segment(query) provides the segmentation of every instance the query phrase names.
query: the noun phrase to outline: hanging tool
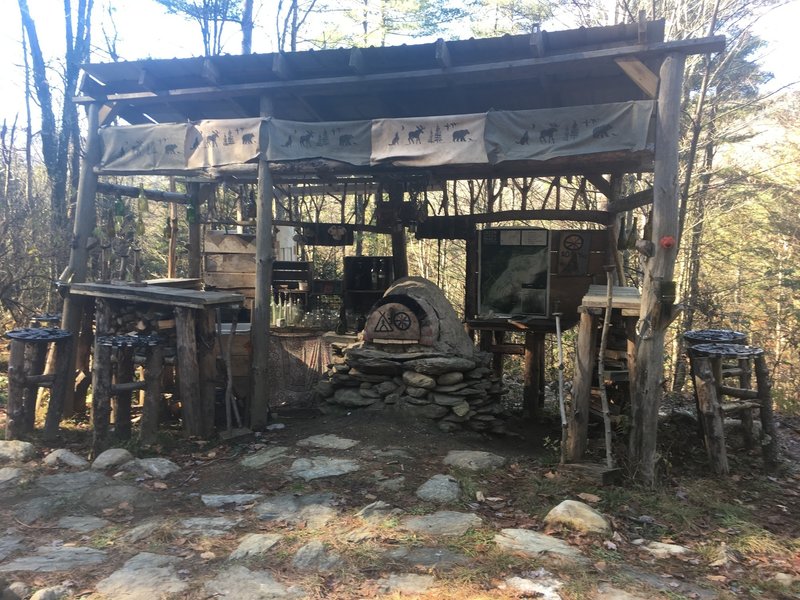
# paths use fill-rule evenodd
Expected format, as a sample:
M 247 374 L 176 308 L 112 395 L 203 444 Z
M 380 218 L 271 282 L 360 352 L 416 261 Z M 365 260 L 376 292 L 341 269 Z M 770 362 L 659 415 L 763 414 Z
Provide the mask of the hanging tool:
M 558 390 L 559 408 L 562 428 L 560 450 L 560 464 L 566 463 L 566 450 L 568 431 L 568 426 L 564 394 L 564 361 L 561 326 L 561 317 L 563 313 L 559 312 L 559 303 L 555 300 L 553 316 L 555 319 L 558 354 Z
M 605 435 L 606 464 L 608 468 L 614 468 L 614 461 L 612 453 L 612 438 L 610 414 L 609 406 L 605 382 L 605 353 L 607 345 L 608 335 L 613 307 L 613 274 L 616 268 L 615 265 L 606 265 L 604 268 L 606 272 L 607 280 L 607 291 L 606 302 L 598 360 L 598 375 Z

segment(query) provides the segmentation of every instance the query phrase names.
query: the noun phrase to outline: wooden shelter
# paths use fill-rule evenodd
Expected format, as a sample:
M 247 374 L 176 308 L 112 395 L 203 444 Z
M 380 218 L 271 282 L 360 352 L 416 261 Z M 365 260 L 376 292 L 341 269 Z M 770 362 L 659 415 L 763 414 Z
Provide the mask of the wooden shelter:
M 653 462 L 664 334 L 673 306 L 667 295 L 677 249 L 677 191 L 679 110 L 685 56 L 723 51 L 724 37 L 664 41 L 664 22 L 641 19 L 638 23 L 555 32 L 397 46 L 127 62 L 86 65 L 77 102 L 88 107 L 89 135 L 81 173 L 70 266 L 72 283 L 85 281 L 98 178 L 108 175 L 160 174 L 190 176 L 189 195 L 164 196 L 164 200 L 199 205 L 216 182 L 257 182 L 256 204 L 251 427 L 260 428 L 266 424 L 269 392 L 267 357 L 273 228 L 275 190 L 281 185 L 376 186 L 379 219 L 371 228 L 391 235 L 394 277 L 407 274 L 406 230 L 414 227 L 418 236 L 467 239 L 465 312 L 470 322 L 477 313 L 477 226 L 514 220 L 565 220 L 598 224 L 614 234 L 620 213 L 653 201 L 652 244 L 646 260 L 638 333 L 634 388 L 632 453 L 645 465 Z M 561 176 L 574 176 L 607 198 L 605 210 L 579 209 L 576 201 L 551 208 L 534 208 L 525 204 L 512 210 L 460 215 L 446 213 L 424 219 L 406 193 L 413 187 L 426 190 L 452 180 L 549 177 L 557 194 Z M 619 190 L 623 174 L 656 171 L 653 192 L 621 198 Z M 77 333 L 82 311 L 80 296 L 67 298 L 62 326 Z M 200 277 L 199 228 L 192 228 L 190 243 L 192 277 Z M 531 334 L 552 330 L 550 313 L 532 321 Z M 637 118 L 646 125 L 636 140 L 626 138 Z M 335 134 L 327 148 L 310 147 L 329 131 Z M 225 155 L 228 136 L 239 143 L 239 155 Z M 448 142 L 448 152 L 428 151 L 426 144 Z M 365 155 L 356 152 L 362 139 L 372 144 Z M 616 250 L 608 243 L 608 262 L 616 260 Z M 134 127 L 110 126 L 118 118 Z M 370 229 L 370 225 L 348 224 L 348 229 Z M 144 133 L 137 141 L 122 130 Z M 502 336 L 494 336 L 494 346 L 502 346 Z M 592 111 L 605 111 L 602 118 L 594 119 Z M 156 149 L 154 138 L 168 140 Z

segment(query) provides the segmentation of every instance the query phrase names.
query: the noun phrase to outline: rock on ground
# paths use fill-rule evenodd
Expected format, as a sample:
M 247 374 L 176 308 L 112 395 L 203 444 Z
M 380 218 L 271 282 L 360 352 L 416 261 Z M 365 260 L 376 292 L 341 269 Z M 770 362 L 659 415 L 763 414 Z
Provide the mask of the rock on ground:
M 156 458 L 135 459 L 120 466 L 122 470 L 146 474 L 159 479 L 163 479 L 173 473 L 180 471 L 180 467 L 173 462 L 165 458 L 155 457 Z
M 494 540 L 498 547 L 506 551 L 517 552 L 534 558 L 544 555 L 555 555 L 559 557 L 582 562 L 586 560 L 578 550 L 560 539 L 526 529 L 504 529 L 495 536 Z
M 331 507 L 334 498 L 332 493 L 317 493 L 303 496 L 296 496 L 292 494 L 285 494 L 269 498 L 255 507 L 254 511 L 260 520 L 280 520 L 292 524 L 303 522 L 307 528 L 313 529 L 321 527 L 334 518 L 337 514 Z
M 457 501 L 461 494 L 461 488 L 459 482 L 453 477 L 449 475 L 438 474 L 433 476 L 419 487 L 416 492 L 416 496 L 425 501 L 441 503 L 451 503 Z
M 272 462 L 284 457 L 289 449 L 287 447 L 279 446 L 272 447 L 266 448 L 244 458 L 240 461 L 242 467 L 258 469 L 263 467 Z
M 258 556 L 266 553 L 281 540 L 283 536 L 279 534 L 261 534 L 251 533 L 241 538 L 239 544 L 229 557 L 229 560 L 235 560 Z
M 181 520 L 179 532 L 183 535 L 202 535 L 208 537 L 217 537 L 223 535 L 237 525 L 241 521 L 238 519 L 230 519 L 226 517 L 194 517 Z
M 325 572 L 329 572 L 336 568 L 341 562 L 341 558 L 337 553 L 327 550 L 322 541 L 318 540 L 313 540 L 300 548 L 295 555 L 292 561 L 292 566 L 296 569 L 303 571 Z
M 413 566 L 422 570 L 439 569 L 448 569 L 458 566 L 469 564 L 469 560 L 466 556 L 454 552 L 446 548 L 436 547 L 421 547 L 409 548 L 404 546 L 390 550 L 384 554 L 385 558 L 390 560 L 397 561 Z
M 417 595 L 426 593 L 435 583 L 435 578 L 431 575 L 422 575 L 406 573 L 407 574 L 391 574 L 387 577 L 377 581 L 378 591 L 384 594 Z
M 455 450 L 449 452 L 446 456 L 443 462 L 447 465 L 470 470 L 477 470 L 492 469 L 502 467 L 506 462 L 506 458 L 492 453 L 481 451 L 463 451 Z
M 143 552 L 138 554 L 126 562 L 123 567 L 97 583 L 97 590 L 103 597 L 112 600 L 150 600 L 183 592 L 189 586 L 180 579 L 174 566 L 181 558 Z
M 4 560 L 8 556 L 24 547 L 23 538 L 16 536 L 8 536 L 0 538 L 0 561 Z
M 97 470 L 107 470 L 121 465 L 134 459 L 134 457 L 128 450 L 121 448 L 112 448 L 101 453 L 91 464 L 91 468 Z
M 43 460 L 43 463 L 48 466 L 52 466 L 63 465 L 74 468 L 86 468 L 89 466 L 89 462 L 82 457 L 66 449 L 55 449 L 47 455 Z
M 26 571 L 35 572 L 66 572 L 79 568 L 102 564 L 107 558 L 107 553 L 91 548 L 81 547 L 45 546 L 37 548 L 35 554 L 21 557 L 0 566 L 0 572 Z
M 81 496 L 81 501 L 89 507 L 97 509 L 115 508 L 121 504 L 126 503 L 133 508 L 140 510 L 152 507 L 155 501 L 151 494 L 137 487 L 128 485 L 109 485 L 107 486 L 91 489 Z
M 313 447 L 338 450 L 346 450 L 353 447 L 359 443 L 359 441 L 340 437 L 332 434 L 321 434 L 308 437 L 297 442 L 297 446 Z
M 18 479 L 23 475 L 22 469 L 15 467 L 0 467 L 0 484 L 5 485 L 11 484 Z
M 460 536 L 470 529 L 478 527 L 482 524 L 482 520 L 476 515 L 472 513 L 463 513 L 451 511 L 439 511 L 432 514 L 418 517 L 410 517 L 403 520 L 401 526 L 402 528 L 416 533 L 434 536 Z
M 544 520 L 548 526 L 556 526 L 560 525 L 578 531 L 592 533 L 606 533 L 610 531 L 610 526 L 606 519 L 597 511 L 588 505 L 582 502 L 571 500 L 565 500 L 549 511 Z
M 289 470 L 288 473 L 294 477 L 298 477 L 308 481 L 322 478 L 338 476 L 359 470 L 360 466 L 356 461 L 352 460 L 319 456 L 308 459 L 304 458 L 295 460 Z
M 9 440 L 11 441 L 0 440 L 0 464 L 11 462 L 26 462 L 34 458 L 35 454 L 35 448 L 31 443 L 17 440 Z
M 81 533 L 88 533 L 110 525 L 110 522 L 104 519 L 92 516 L 67 516 L 60 519 L 57 524 L 58 527 Z
M 664 543 L 655 541 L 651 541 L 641 546 L 656 558 L 667 558 L 671 556 L 677 556 L 685 554 L 689 552 L 689 548 L 675 544 Z
M 206 507 L 213 508 L 221 508 L 228 505 L 233 505 L 237 506 L 253 502 L 262 498 L 263 494 L 231 494 L 227 495 L 213 494 L 201 494 L 201 500 Z
M 275 580 L 273 576 L 267 571 L 252 571 L 242 566 L 237 565 L 224 570 L 213 579 L 205 584 L 206 592 L 216 598 L 224 600 L 261 600 L 301 598 L 305 596 L 305 592 L 295 586 L 287 587 Z
M 36 592 L 31 596 L 30 600 L 62 600 L 68 597 L 71 593 L 71 589 L 65 585 L 58 585 L 41 589 Z
M 83 491 L 93 487 L 112 484 L 112 480 L 100 473 L 88 471 L 82 471 L 71 473 L 59 473 L 39 477 L 36 481 L 36 486 L 43 489 L 49 493 L 74 493 Z

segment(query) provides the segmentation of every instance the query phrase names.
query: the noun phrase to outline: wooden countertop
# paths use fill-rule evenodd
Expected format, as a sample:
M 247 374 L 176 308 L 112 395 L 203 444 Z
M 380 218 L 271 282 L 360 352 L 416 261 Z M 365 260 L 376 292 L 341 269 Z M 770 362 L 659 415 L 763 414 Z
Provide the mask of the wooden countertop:
M 228 305 L 241 305 L 244 301 L 244 296 L 237 293 L 185 289 L 156 285 L 132 285 L 128 283 L 75 283 L 70 286 L 70 294 L 119 300 L 175 306 L 197 309 Z

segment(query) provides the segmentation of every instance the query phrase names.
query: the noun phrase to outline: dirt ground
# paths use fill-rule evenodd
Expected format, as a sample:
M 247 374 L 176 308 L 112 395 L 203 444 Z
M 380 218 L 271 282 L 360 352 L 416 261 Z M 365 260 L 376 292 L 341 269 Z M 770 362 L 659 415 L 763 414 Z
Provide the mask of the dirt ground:
M 498 437 L 466 432 L 444 434 L 427 421 L 411 420 L 393 412 L 361 410 L 331 414 L 286 410 L 275 413 L 273 421 L 285 427 L 225 440 L 186 440 L 179 431 L 163 433 L 160 445 L 146 449 L 127 444 L 137 456 L 164 456 L 182 468 L 166 479 L 120 476 L 158 498 L 155 507 L 144 511 L 124 503 L 102 511 L 111 526 L 91 534 L 71 534 L 55 526 L 54 517 L 25 524 L 14 516 L 15 503 L 24 501 L 24 488 L 14 501 L 4 500 L 0 509 L 0 522 L 7 531 L 21 532 L 40 546 L 56 542 L 104 549 L 111 558 L 101 566 L 68 575 L 76 597 L 96 598 L 95 583 L 121 566 L 137 550 L 182 557 L 181 577 L 194 583 L 176 598 L 210 598 L 199 584 L 224 566 L 242 531 L 277 532 L 284 536 L 276 552 L 248 566 L 268 569 L 280 579 L 300 585 L 308 598 L 382 598 L 374 581 L 401 568 L 384 557 L 388 548 L 441 546 L 468 560 L 449 569 L 414 567 L 415 572 L 436 574 L 437 587 L 414 597 L 460 599 L 538 597 L 508 590 L 503 583 L 507 578 L 544 567 L 561 582 L 560 598 L 719 598 L 788 599 L 800 596 L 800 421 L 779 417 L 783 463 L 776 473 L 765 473 L 758 455 L 731 449 L 732 476 L 722 479 L 710 477 L 705 468 L 704 452 L 690 424 L 678 418 L 663 423 L 660 444 L 660 485 L 648 490 L 626 480 L 604 487 L 557 468 L 558 423 L 539 425 L 514 424 L 515 435 Z M 499 552 L 492 539 L 499 530 L 511 527 L 545 532 L 544 516 L 565 499 L 585 501 L 607 518 L 613 531 L 603 535 L 583 534 L 565 529 L 549 532 L 576 547 L 589 559 L 585 567 Z M 301 496 L 318 492 L 333 492 L 338 518 L 318 529 L 299 523 L 264 522 L 253 516 L 247 508 L 209 510 L 198 501 L 201 494 L 256 493 L 267 497 L 287 493 Z M 435 539 L 397 529 L 397 518 L 387 519 L 362 540 L 352 541 L 351 533 L 362 525 L 352 515 L 378 499 L 400 510 L 397 515 L 424 515 L 443 509 L 477 514 L 484 524 L 457 538 Z M 287 474 L 288 462 L 277 462 L 262 469 L 243 469 L 239 460 L 269 447 L 289 447 L 291 459 L 322 454 L 356 459 L 362 468 L 345 476 L 303 481 Z M 146 541 L 131 545 L 121 542 L 124 533 L 153 514 L 175 521 L 192 516 L 234 515 L 241 520 L 236 532 L 216 537 L 191 537 L 168 527 Z M 291 556 L 313 537 L 346 558 L 333 574 L 294 571 Z M 441 460 L 451 450 L 483 450 L 508 458 L 504 468 L 476 472 L 445 467 Z M 419 499 L 414 492 L 434 474 L 450 473 L 461 484 L 460 498 L 444 507 Z M 299 448 L 296 442 L 324 432 L 359 441 L 352 449 L 339 451 Z M 675 544 L 687 549 L 683 554 L 658 559 L 642 548 L 647 540 Z M 62 446 L 86 457 L 89 448 L 87 432 L 76 424 Z M 33 588 L 64 582 L 64 574 L 36 573 L 25 581 Z M 53 447 L 37 443 L 37 460 L 27 465 L 36 476 L 54 472 L 39 462 Z M 398 489 L 381 488 L 380 481 L 405 478 Z M 598 461 L 601 457 L 600 444 L 592 444 Z M 400 591 L 384 597 L 402 597 Z

